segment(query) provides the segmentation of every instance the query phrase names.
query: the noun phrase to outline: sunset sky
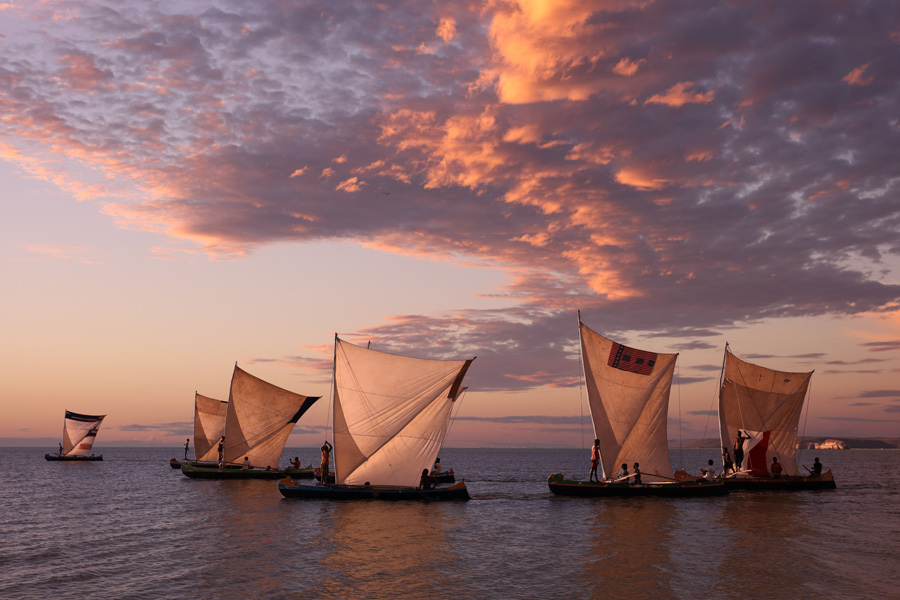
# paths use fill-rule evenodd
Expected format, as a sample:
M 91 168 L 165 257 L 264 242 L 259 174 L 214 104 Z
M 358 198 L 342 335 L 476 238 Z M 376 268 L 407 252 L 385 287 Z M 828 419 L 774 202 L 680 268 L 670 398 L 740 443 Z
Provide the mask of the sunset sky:
M 786 371 L 815 371 L 801 434 L 900 437 L 900 2 L 885 1 L 526 1 L 440 2 L 153 0 L 0 0 L 0 275 L 0 445 L 43 444 L 56 448 L 65 410 L 108 415 L 96 443 L 181 444 L 191 434 L 194 392 L 226 400 L 233 365 L 292 391 L 324 397 L 299 423 L 288 445 L 314 446 L 327 434 L 333 335 L 390 352 L 433 358 L 476 358 L 446 445 L 584 447 L 592 441 L 577 349 L 577 309 L 588 326 L 617 341 L 648 350 L 680 353 L 670 404 L 669 438 L 715 437 L 715 394 L 726 342 L 743 359 Z

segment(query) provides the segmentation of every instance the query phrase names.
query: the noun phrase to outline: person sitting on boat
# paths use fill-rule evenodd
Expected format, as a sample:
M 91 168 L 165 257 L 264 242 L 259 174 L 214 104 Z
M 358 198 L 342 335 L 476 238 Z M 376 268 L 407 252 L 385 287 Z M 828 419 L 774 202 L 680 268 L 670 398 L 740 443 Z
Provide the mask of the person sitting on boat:
M 250 464 L 249 457 L 245 456 L 245 457 L 242 464 L 242 470 L 247 470 L 250 468 Z
M 326 440 L 321 448 L 321 479 L 322 483 L 327 483 L 328 477 L 330 453 L 333 447 L 330 443 Z
M 600 451 L 599 446 L 599 439 L 595 439 L 594 444 L 591 450 L 591 465 L 589 477 L 589 481 L 592 481 L 596 478 L 598 482 L 600 477 L 597 477 L 597 470 L 599 462 Z
M 780 477 L 783 470 L 782 465 L 778 461 L 777 457 L 772 457 L 772 465 L 769 467 L 773 477 Z
M 436 481 L 434 477 L 430 476 L 428 469 L 423 469 L 419 484 L 418 489 L 422 490 L 426 490 L 431 489 L 435 486 Z
M 301 462 L 299 459 L 299 457 L 295 457 L 293 461 L 290 464 L 290 468 L 296 469 L 300 469 L 301 467 Z
M 726 446 L 722 446 L 723 468 L 723 475 L 727 474 L 730 471 L 734 472 L 734 465 L 731 459 L 730 454 Z
M 743 442 L 752 438 L 748 434 L 745 438 L 739 428 L 734 443 L 734 471 L 736 472 L 742 469 L 742 464 L 744 456 Z
M 629 473 L 627 468 L 627 464 L 623 463 L 620 470 L 616 475 L 616 479 L 623 479 L 628 477 Z
M 701 473 L 704 479 L 713 479 L 716 475 L 716 470 L 712 459 L 710 459 L 706 468 L 701 470 Z
M 442 469 L 442 465 L 441 461 L 439 457 L 437 457 L 432 471 L 433 474 L 436 475 L 440 474 Z
M 820 462 L 818 457 L 815 457 L 813 467 L 810 471 L 810 475 L 814 477 L 818 477 L 822 475 L 822 465 Z
M 637 485 L 642 485 L 641 477 L 641 473 L 639 467 L 639 463 L 635 462 L 633 466 L 634 468 L 633 483 Z

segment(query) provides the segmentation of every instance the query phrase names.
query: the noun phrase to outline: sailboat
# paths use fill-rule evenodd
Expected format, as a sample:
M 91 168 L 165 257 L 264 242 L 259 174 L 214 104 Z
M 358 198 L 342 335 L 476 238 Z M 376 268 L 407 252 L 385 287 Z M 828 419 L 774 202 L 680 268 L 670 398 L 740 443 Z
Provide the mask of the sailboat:
M 464 480 L 449 487 L 419 488 L 420 478 L 434 463 L 449 428 L 452 406 L 463 391 L 462 381 L 473 360 L 444 360 L 422 359 L 384 353 L 349 343 L 334 335 L 333 416 L 335 482 L 312 485 L 299 485 L 288 479 L 280 481 L 277 487 L 285 498 L 412 500 L 469 500 L 469 495 Z
M 577 496 L 699 496 L 723 494 L 727 491 L 721 481 L 677 479 L 671 467 L 667 437 L 668 404 L 677 355 L 646 351 L 626 346 L 606 338 L 583 324 L 579 315 L 579 333 L 584 375 L 595 435 L 599 442 L 603 481 L 568 480 L 561 474 L 551 475 L 548 480 L 550 491 L 558 495 Z M 621 464 L 626 464 L 630 474 L 621 478 L 613 475 Z M 634 483 L 634 464 L 640 465 L 640 483 Z
M 195 456 L 194 463 L 202 467 L 204 462 L 209 466 L 217 466 L 217 444 L 224 434 L 228 403 L 202 395 L 195 391 L 194 430 L 194 448 Z M 180 468 L 182 461 L 172 458 L 169 464 L 174 468 Z
M 718 410 L 721 445 L 735 452 L 739 449 L 744 456 L 739 469 L 736 457 L 733 471 L 726 474 L 725 485 L 731 489 L 773 489 L 790 490 L 836 488 L 831 469 L 818 475 L 803 475 L 798 468 L 796 452 L 799 421 L 813 372 L 798 373 L 778 371 L 750 363 L 735 356 L 726 343 L 719 394 Z M 776 476 L 771 471 L 774 458 L 781 466 L 782 472 Z M 732 445 L 740 433 L 740 446 Z
M 192 478 L 215 479 L 246 479 L 250 478 L 277 479 L 285 476 L 286 471 L 278 468 L 278 461 L 295 423 L 320 398 L 306 396 L 289 391 L 257 378 L 235 365 L 232 378 L 228 402 L 216 407 L 205 398 L 196 408 L 200 418 L 200 434 L 195 414 L 195 450 L 199 462 L 219 459 L 217 464 L 181 463 L 182 474 Z M 219 413 L 225 404 L 224 434 L 219 434 Z M 223 449 L 219 455 L 219 445 Z M 216 414 L 211 416 L 214 407 Z
M 54 454 L 45 454 L 45 459 L 49 461 L 98 461 L 103 460 L 102 455 L 89 454 L 101 424 L 106 415 L 86 415 L 65 410 L 65 414 L 63 434 L 63 442 L 60 446 L 59 452 Z

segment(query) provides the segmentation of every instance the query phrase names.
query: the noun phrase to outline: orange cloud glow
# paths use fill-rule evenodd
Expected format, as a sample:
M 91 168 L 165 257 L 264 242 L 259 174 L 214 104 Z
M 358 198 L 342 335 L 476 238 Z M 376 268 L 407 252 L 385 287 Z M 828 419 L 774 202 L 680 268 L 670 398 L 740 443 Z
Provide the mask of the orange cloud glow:
M 662 104 L 674 107 L 679 107 L 684 105 L 693 103 L 704 104 L 712 102 L 714 95 L 714 91 L 702 92 L 691 92 L 687 90 L 695 84 L 690 81 L 686 81 L 674 85 L 662 94 L 655 95 L 646 100 L 644 104 Z
M 841 80 L 850 85 L 862 86 L 870 84 L 875 80 L 873 76 L 864 77 L 864 72 L 867 70 L 871 63 L 867 63 L 854 69 Z

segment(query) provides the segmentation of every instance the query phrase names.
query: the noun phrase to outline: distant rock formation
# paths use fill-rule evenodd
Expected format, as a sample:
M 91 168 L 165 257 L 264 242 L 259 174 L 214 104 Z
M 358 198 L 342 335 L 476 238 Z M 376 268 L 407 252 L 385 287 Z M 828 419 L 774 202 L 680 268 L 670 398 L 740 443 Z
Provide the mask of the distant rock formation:
M 841 450 L 854 449 L 900 449 L 900 438 L 852 438 L 804 437 L 799 440 L 797 445 L 798 449 L 837 449 Z M 720 440 L 713 438 L 693 439 L 681 441 L 677 440 L 669 440 L 670 449 L 683 448 L 719 448 Z
M 845 440 L 827 439 L 821 442 L 808 441 L 798 445 L 798 448 L 813 449 L 832 449 L 845 450 L 851 447 Z

